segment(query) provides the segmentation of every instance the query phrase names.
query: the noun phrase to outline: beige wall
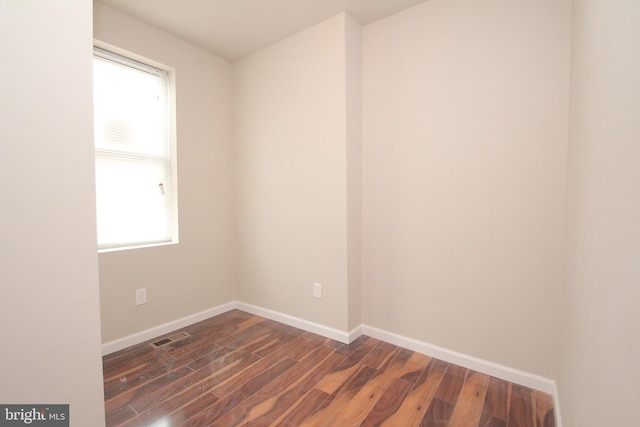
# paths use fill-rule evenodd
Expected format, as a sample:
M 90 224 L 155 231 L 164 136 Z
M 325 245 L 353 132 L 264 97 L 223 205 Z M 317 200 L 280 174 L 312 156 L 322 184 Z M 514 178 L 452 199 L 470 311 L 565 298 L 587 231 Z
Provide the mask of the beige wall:
M 559 367 L 557 352 L 560 342 L 560 297 L 563 284 L 564 221 L 571 14 L 570 0 L 515 2 L 507 0 L 433 0 L 364 27 L 363 252 L 363 323 L 515 368 L 555 378 Z
M 0 82 L 0 269 L 0 333 L 3 341 L 0 359 L 0 401 L 4 404 L 69 404 L 73 425 L 104 426 L 100 334 L 98 275 L 96 244 L 94 168 L 92 137 L 91 3 L 81 0 L 58 2 L 27 0 L 0 1 L 0 48 L 4 65 Z
M 105 253 L 99 255 L 100 284 L 103 334 L 104 343 L 119 338 L 235 300 L 234 218 L 232 123 L 232 65 L 215 56 L 96 2 L 94 38 L 172 67 L 176 70 L 177 101 L 179 213 L 180 244 L 151 248 Z M 148 303 L 139 307 L 134 304 L 135 288 L 147 288 Z
M 235 63 L 235 104 L 238 265 L 238 293 L 241 301 L 256 305 L 344 331 L 348 326 L 347 191 L 347 156 L 345 31 L 347 17 L 343 14 L 326 21 Z M 323 284 L 323 300 L 312 298 L 312 286 L 314 282 Z M 350 135 L 355 145 L 358 135 Z
M 568 290 L 565 302 L 567 329 L 562 373 L 559 384 L 563 418 L 567 427 L 640 426 L 640 368 L 640 312 L 637 307 L 640 297 L 640 143 L 640 44 L 640 2 L 629 0 L 581 0 L 574 2 L 570 158 L 568 217 Z

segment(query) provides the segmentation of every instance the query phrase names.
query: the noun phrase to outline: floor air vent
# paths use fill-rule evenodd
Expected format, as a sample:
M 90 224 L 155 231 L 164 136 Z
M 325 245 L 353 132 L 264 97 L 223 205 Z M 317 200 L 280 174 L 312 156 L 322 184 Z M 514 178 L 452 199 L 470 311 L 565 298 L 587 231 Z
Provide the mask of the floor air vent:
M 169 344 L 177 342 L 190 336 L 188 333 L 184 332 L 180 332 L 164 338 L 160 339 L 157 341 L 150 343 L 151 347 L 155 348 L 156 349 L 163 347 Z

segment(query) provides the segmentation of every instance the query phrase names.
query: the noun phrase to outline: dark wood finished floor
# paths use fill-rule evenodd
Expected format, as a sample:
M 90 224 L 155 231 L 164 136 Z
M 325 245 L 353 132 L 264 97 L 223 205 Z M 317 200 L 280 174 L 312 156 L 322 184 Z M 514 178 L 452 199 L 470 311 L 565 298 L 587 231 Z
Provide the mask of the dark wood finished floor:
M 250 314 L 235 310 L 182 329 L 192 336 L 158 349 L 145 343 L 105 356 L 103 360 L 105 401 L 108 426 L 148 426 L 161 427 L 184 426 L 362 426 L 489 427 L 553 427 L 555 423 L 552 399 L 549 395 L 454 365 L 365 336 L 348 345 Z

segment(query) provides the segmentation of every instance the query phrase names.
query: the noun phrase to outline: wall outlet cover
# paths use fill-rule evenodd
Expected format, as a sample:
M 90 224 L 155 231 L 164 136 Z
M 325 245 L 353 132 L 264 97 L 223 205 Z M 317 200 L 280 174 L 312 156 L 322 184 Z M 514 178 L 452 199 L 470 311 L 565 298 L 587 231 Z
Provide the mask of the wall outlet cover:
M 147 299 L 146 288 L 141 288 L 143 289 L 137 289 L 135 294 L 136 300 L 136 305 L 140 305 L 145 304 L 147 303 Z

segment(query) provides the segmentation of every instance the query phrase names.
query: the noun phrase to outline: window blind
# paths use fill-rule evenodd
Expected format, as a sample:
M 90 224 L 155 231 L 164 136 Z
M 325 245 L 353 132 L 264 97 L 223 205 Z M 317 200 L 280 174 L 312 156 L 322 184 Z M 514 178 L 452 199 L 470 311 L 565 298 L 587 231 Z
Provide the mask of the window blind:
M 167 93 L 167 79 L 164 71 L 116 54 L 96 48 L 94 52 L 94 112 L 98 241 L 99 249 L 134 246 L 172 241 L 171 208 L 171 188 Z

